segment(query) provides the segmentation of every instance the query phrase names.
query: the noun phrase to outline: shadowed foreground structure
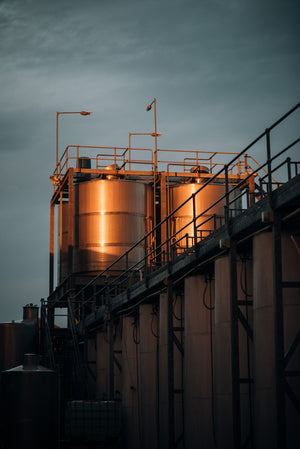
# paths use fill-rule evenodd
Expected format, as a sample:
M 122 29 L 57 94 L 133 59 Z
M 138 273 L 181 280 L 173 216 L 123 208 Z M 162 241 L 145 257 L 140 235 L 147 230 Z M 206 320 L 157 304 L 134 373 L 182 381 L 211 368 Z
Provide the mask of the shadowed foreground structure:
M 203 151 L 176 151 L 156 149 L 67 146 L 52 175 L 53 189 L 50 230 L 50 292 L 41 309 L 41 349 L 44 365 L 59 370 L 61 382 L 61 428 L 64 447 L 82 447 L 167 448 L 274 448 L 278 449 L 300 447 L 299 431 L 300 365 L 299 342 L 300 302 L 300 161 L 296 159 L 300 139 L 291 140 L 287 131 L 280 140 L 281 148 L 273 152 L 271 143 L 289 120 L 299 112 L 299 103 L 238 154 Z M 67 328 L 55 327 L 56 318 L 63 310 L 67 317 Z M 57 287 L 54 286 L 55 259 L 58 263 Z M 260 163 L 253 157 L 258 146 Z

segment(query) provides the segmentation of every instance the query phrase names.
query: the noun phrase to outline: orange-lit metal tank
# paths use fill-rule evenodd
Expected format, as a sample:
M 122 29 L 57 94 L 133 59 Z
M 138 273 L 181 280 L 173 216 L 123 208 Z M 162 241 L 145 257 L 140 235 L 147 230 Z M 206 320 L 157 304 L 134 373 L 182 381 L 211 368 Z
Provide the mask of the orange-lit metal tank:
M 207 186 L 195 196 L 195 215 L 197 216 L 209 208 L 209 210 L 197 220 L 197 238 L 200 239 L 206 237 L 212 231 L 221 224 L 224 216 L 224 212 L 225 198 L 216 204 L 216 205 L 210 208 L 215 202 L 223 196 L 225 192 L 225 186 L 221 184 L 213 183 Z M 192 183 L 175 186 L 170 189 L 170 202 L 171 210 L 175 210 L 178 207 L 192 195 L 200 190 L 202 186 L 201 183 Z M 173 215 L 172 224 L 172 234 L 176 233 L 186 225 L 193 220 L 193 201 L 191 199 Z M 194 231 L 193 223 L 192 223 L 175 236 L 176 241 L 181 240 L 175 245 L 181 247 L 187 247 L 187 242 L 185 237 L 188 233 L 189 247 L 193 245 Z M 199 225 L 205 221 L 207 222 L 200 226 Z
M 153 190 L 151 186 L 144 183 L 115 178 L 109 179 L 96 179 L 75 184 L 75 215 L 72 219 L 74 227 L 73 264 L 72 273 L 96 274 L 105 269 L 124 253 L 128 250 L 152 228 L 153 222 Z M 67 203 L 63 207 L 61 252 L 60 259 L 60 283 L 68 273 L 68 214 Z M 128 264 L 132 265 L 144 257 L 144 247 L 142 243 L 129 253 Z M 121 271 L 126 269 L 125 257 L 118 265 L 114 266 L 113 270 Z
M 61 282 L 68 276 L 69 272 L 69 268 L 68 255 L 69 251 L 68 230 L 68 219 L 69 203 L 62 203 L 62 215 L 60 209 L 58 216 L 58 248 L 60 248 L 58 255 L 57 265 L 59 282 Z

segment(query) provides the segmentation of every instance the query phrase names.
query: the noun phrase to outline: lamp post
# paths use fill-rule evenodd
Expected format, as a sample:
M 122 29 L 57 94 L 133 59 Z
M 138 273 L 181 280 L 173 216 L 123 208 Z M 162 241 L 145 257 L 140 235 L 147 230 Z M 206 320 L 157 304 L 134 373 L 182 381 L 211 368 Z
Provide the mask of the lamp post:
M 147 106 L 146 111 L 150 111 L 152 108 L 153 103 L 154 105 L 154 122 L 155 128 L 154 132 L 155 142 L 154 163 L 154 170 L 156 174 L 157 168 L 157 125 L 156 106 L 156 98 L 154 98 L 152 102 Z
M 155 141 L 154 162 L 154 182 L 153 186 L 154 196 L 154 212 L 153 210 L 154 218 L 154 228 L 156 225 L 156 188 L 157 168 L 158 163 L 157 162 L 157 135 L 158 137 L 157 130 L 157 126 L 156 105 L 156 98 L 154 98 L 152 102 L 146 107 L 146 111 L 150 111 L 152 108 L 153 103 L 154 105 L 154 127 L 155 125 L 154 133 Z M 154 235 L 154 236 L 156 240 L 156 235 Z
M 162 133 L 129 133 L 129 148 L 128 146 L 129 152 L 129 169 L 131 169 L 131 140 L 131 136 L 136 135 L 148 135 L 156 138 L 162 135 Z
M 67 112 L 63 111 L 61 112 L 56 112 L 56 168 L 57 170 L 58 162 L 58 121 L 59 115 L 66 114 L 79 114 L 83 116 L 86 116 L 91 114 L 91 111 L 77 111 Z

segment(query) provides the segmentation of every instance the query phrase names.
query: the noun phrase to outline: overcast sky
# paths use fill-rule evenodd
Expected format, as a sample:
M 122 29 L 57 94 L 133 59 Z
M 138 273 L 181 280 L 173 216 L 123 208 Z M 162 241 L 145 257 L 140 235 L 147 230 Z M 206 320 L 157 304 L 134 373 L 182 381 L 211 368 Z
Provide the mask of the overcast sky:
M 129 132 L 153 132 L 153 115 L 145 112 L 146 105 L 156 96 L 157 102 L 158 131 L 163 133 L 159 141 L 160 148 L 239 151 L 274 121 L 299 101 L 299 0 L 70 0 L 0 0 L 0 210 L 1 223 L 0 322 L 22 317 L 22 306 L 28 302 L 39 303 L 41 297 L 48 297 L 49 205 L 53 188 L 49 178 L 55 166 L 55 111 L 88 109 L 94 112 L 90 117 L 60 116 L 60 152 L 69 144 L 127 146 Z M 135 137 L 135 146 L 149 146 L 154 142 Z

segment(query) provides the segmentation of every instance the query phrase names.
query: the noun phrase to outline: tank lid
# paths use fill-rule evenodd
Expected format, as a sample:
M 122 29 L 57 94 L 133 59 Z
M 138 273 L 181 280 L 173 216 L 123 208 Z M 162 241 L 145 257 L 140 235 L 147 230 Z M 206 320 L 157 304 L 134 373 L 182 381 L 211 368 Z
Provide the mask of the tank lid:
M 33 370 L 38 368 L 39 360 L 39 355 L 31 353 L 26 353 L 28 354 L 24 354 L 23 363 L 23 369 L 28 370 Z
M 113 164 L 111 165 L 107 166 L 106 165 L 105 170 L 120 170 L 120 166 L 119 168 L 118 164 Z
M 105 170 L 110 171 L 116 170 L 120 170 L 120 166 L 119 168 L 118 164 L 113 164 L 108 166 L 107 167 L 106 165 Z M 118 176 L 110 174 L 111 175 L 106 175 L 106 179 L 110 180 L 113 179 L 117 179 L 118 177 Z
M 203 165 L 196 165 L 194 166 L 190 169 L 191 174 L 192 173 L 209 173 L 209 171 L 208 167 L 207 167 Z
M 39 362 L 39 355 L 31 353 L 28 353 L 23 355 L 23 364 L 7 370 L 1 372 L 1 375 L 10 375 L 14 373 L 23 375 L 24 374 L 37 373 L 41 374 L 42 373 L 46 374 L 49 373 L 57 374 L 54 370 L 50 369 L 47 368 L 38 364 Z

